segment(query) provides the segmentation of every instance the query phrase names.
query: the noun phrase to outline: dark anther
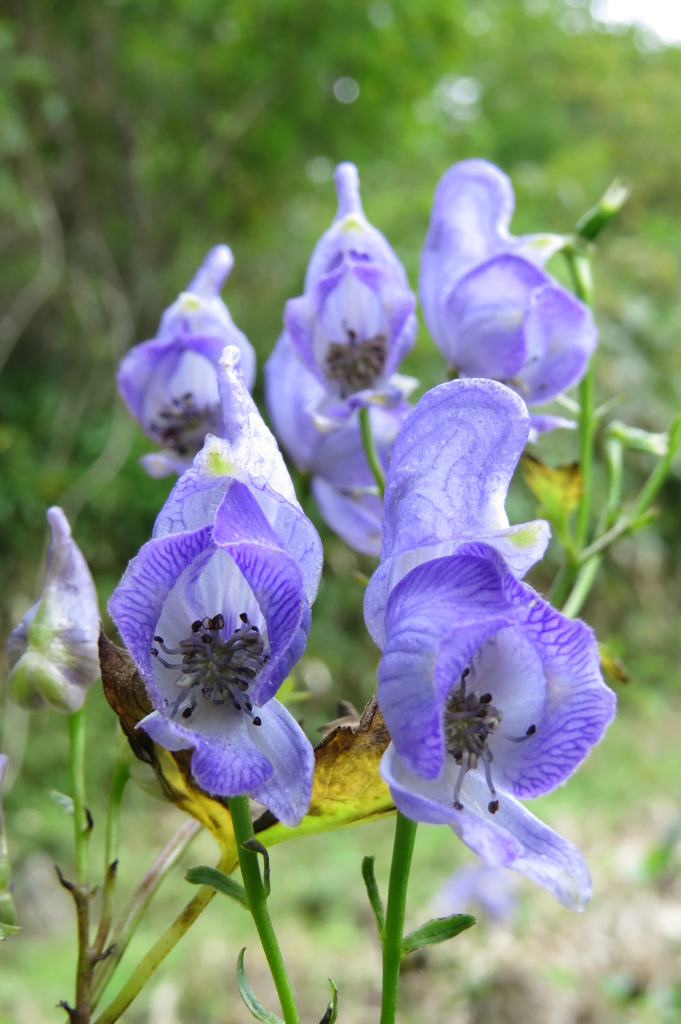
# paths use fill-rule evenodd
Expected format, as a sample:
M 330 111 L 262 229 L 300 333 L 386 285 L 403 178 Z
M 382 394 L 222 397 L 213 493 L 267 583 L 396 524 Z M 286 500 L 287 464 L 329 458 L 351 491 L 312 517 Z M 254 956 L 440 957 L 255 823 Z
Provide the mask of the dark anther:
M 499 808 L 499 800 L 497 799 L 489 802 L 488 806 L 488 810 L 491 814 L 495 814 Z
M 461 804 L 458 800 L 454 800 L 454 808 L 459 811 L 463 810 L 463 804 Z
M 467 678 L 468 675 L 470 675 L 470 668 L 468 667 L 463 670 L 461 677 L 463 679 Z
M 252 624 L 251 628 L 255 633 L 259 633 L 259 629 L 257 626 L 253 625 Z
M 164 640 L 162 636 L 158 635 L 157 635 L 153 637 L 153 641 L 163 644 Z
M 480 703 L 483 704 L 489 704 L 492 700 L 492 694 L 490 693 L 485 693 L 487 694 L 483 694 L 480 698 Z
M 212 628 L 216 630 L 220 630 L 224 628 L 224 618 L 221 614 L 217 614 L 213 619 Z
M 158 649 L 154 648 L 152 648 L 150 654 L 154 657 L 158 657 L 159 653 Z
M 186 707 L 182 712 L 182 717 L 186 719 L 190 718 L 192 714 L 193 709 L 190 707 Z
M 191 628 L 192 632 L 195 633 L 201 628 L 201 620 L 196 620 L 192 623 Z
M 254 727 L 255 726 L 261 726 L 262 723 L 260 717 L 256 716 L 252 719 Z
M 211 643 L 211 639 L 212 639 L 210 635 L 205 633 L 201 635 L 201 639 L 203 643 L 207 644 Z
M 526 736 L 531 736 L 535 734 L 536 732 L 536 726 L 537 725 L 533 724 L 528 727 L 528 728 L 526 732 Z
M 239 616 L 240 620 L 244 623 L 248 623 L 248 617 L 246 613 L 242 612 Z

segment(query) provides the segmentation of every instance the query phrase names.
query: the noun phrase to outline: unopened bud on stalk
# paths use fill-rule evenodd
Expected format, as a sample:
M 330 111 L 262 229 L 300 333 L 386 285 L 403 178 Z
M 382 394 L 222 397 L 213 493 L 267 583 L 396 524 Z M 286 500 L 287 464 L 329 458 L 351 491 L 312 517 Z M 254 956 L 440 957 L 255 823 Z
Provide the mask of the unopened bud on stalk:
M 69 713 L 76 711 L 82 706 L 88 687 L 99 677 L 98 649 L 99 617 L 97 598 L 93 580 L 84 557 L 72 538 L 70 526 L 62 509 L 55 506 L 46 512 L 51 534 L 44 585 L 38 600 L 11 633 L 6 647 L 11 671 L 9 677 L 10 693 L 15 702 L 30 711 L 50 707 Z
M 584 240 L 590 242 L 596 238 L 607 224 L 621 209 L 629 196 L 629 189 L 617 179 L 615 179 L 595 206 L 584 214 L 576 224 L 576 233 Z

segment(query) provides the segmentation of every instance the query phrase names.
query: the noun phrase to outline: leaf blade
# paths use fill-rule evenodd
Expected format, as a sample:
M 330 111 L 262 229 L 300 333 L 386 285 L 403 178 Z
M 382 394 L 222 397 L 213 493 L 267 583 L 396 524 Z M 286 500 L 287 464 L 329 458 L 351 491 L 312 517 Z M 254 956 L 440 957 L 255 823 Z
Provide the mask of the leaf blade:
M 199 885 L 208 885 L 239 904 L 246 909 L 249 909 L 248 899 L 244 888 L 240 884 L 218 869 L 207 865 L 201 865 L 196 867 L 188 869 L 185 874 L 185 878 L 190 884 Z
M 418 949 L 426 946 L 438 944 L 456 936 L 476 924 L 476 918 L 463 914 L 456 914 L 447 917 L 430 920 L 404 937 L 402 944 L 402 955 L 404 956 Z
M 237 983 L 242 999 L 254 1018 L 267 1024 L 286 1024 L 281 1019 L 263 1006 L 256 998 L 246 978 L 244 964 L 244 956 L 246 947 L 243 947 L 239 954 L 237 962 Z

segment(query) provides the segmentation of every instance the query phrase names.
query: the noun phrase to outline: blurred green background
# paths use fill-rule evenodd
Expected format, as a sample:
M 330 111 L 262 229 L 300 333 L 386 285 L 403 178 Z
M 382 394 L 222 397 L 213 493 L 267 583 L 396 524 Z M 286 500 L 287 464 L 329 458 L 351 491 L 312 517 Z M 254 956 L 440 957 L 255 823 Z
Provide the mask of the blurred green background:
M 103 0 L 99 3 L 4 0 L 0 24 L 0 634 L 3 639 L 36 597 L 44 556 L 46 507 L 62 504 L 97 580 L 102 608 L 128 560 L 146 539 L 171 482 L 149 480 L 136 461 L 150 446 L 117 399 L 113 374 L 128 346 L 153 336 L 162 311 L 188 282 L 209 246 L 225 241 L 237 260 L 223 295 L 236 322 L 256 347 L 260 369 L 278 336 L 285 299 L 300 293 L 308 254 L 334 214 L 333 165 L 347 159 L 359 166 L 365 212 L 393 243 L 414 284 L 434 186 L 447 167 L 463 157 L 486 156 L 510 174 L 517 194 L 514 231 L 568 231 L 617 174 L 631 186 L 630 202 L 604 235 L 595 258 L 599 401 L 621 396 L 617 417 L 659 431 L 681 405 L 681 206 L 681 49 L 663 47 L 644 29 L 606 30 L 579 0 L 419 0 L 253 0 Z M 662 491 L 658 523 L 621 545 L 608 562 L 583 614 L 629 668 L 630 683 L 619 687 L 620 717 L 597 752 L 567 789 L 541 801 L 541 814 L 584 846 L 596 876 L 596 897 L 586 916 L 575 919 L 526 886 L 514 926 L 480 927 L 432 954 L 406 976 L 404 1021 L 510 1022 L 681 1021 L 681 992 L 673 965 L 681 943 L 678 828 L 680 670 L 678 628 L 681 481 L 676 471 Z M 71 997 L 71 908 L 52 877 L 52 861 L 71 866 L 70 824 L 47 793 L 68 788 L 65 720 L 51 713 L 30 718 L 5 703 L 2 747 L 12 759 L 6 806 L 23 934 L 0 947 L 0 1023 L 33 1024 L 62 1019 L 56 1000 Z M 358 878 L 361 854 L 377 852 L 379 877 L 387 875 L 391 825 L 387 822 L 275 851 L 275 900 L 308 1020 L 323 1013 L 327 973 L 340 984 L 347 1024 L 375 1021 L 379 959 Z M 298 684 L 313 694 L 302 708 L 309 734 L 334 715 L 338 696 L 363 706 L 373 690 L 377 653 L 364 631 L 356 572 L 373 568 L 327 532 L 309 500 L 305 502 L 325 541 L 326 565 L 306 657 L 297 669 Z M 215 904 L 124 1020 L 190 1024 L 246 1020 L 232 983 L 236 951 L 247 942 L 260 997 L 275 1006 L 252 934 L 236 908 Z M 125 893 L 182 819 L 132 787 L 126 797 L 121 889 Z M 89 697 L 89 784 L 97 853 L 114 750 L 115 723 L 99 692 Z M 413 924 L 463 853 L 447 830 L 422 828 L 414 873 Z M 142 953 L 191 893 L 178 872 L 139 936 L 137 954 Z M 445 364 L 423 329 L 405 368 L 429 387 L 444 378 Z M 552 462 L 574 459 L 574 437 L 543 440 L 538 454 Z M 534 515 L 534 500 L 519 480 L 508 502 L 512 522 Z M 652 466 L 641 454 L 627 461 L 627 487 L 635 489 Z M 202 836 L 187 864 L 215 859 L 210 840 Z M 551 581 L 552 555 L 533 579 L 541 589 Z

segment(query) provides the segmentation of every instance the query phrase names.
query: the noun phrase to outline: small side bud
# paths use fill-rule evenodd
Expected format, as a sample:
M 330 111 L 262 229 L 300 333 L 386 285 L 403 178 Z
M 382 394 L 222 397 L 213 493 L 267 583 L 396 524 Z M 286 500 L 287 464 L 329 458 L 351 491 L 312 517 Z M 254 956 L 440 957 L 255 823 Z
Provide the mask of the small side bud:
M 623 206 L 629 195 L 629 189 L 617 179 L 615 179 L 595 206 L 584 214 L 576 224 L 576 233 L 584 240 L 590 242 L 596 238 L 607 224 Z
M 48 706 L 71 714 L 80 708 L 90 685 L 99 677 L 98 641 L 99 613 L 96 593 L 92 577 L 84 557 L 72 538 L 69 524 L 61 507 L 52 507 L 46 512 L 51 535 L 45 580 L 39 599 L 10 634 L 7 645 L 7 653 L 11 670 L 8 680 L 12 699 L 27 710 L 37 710 Z

